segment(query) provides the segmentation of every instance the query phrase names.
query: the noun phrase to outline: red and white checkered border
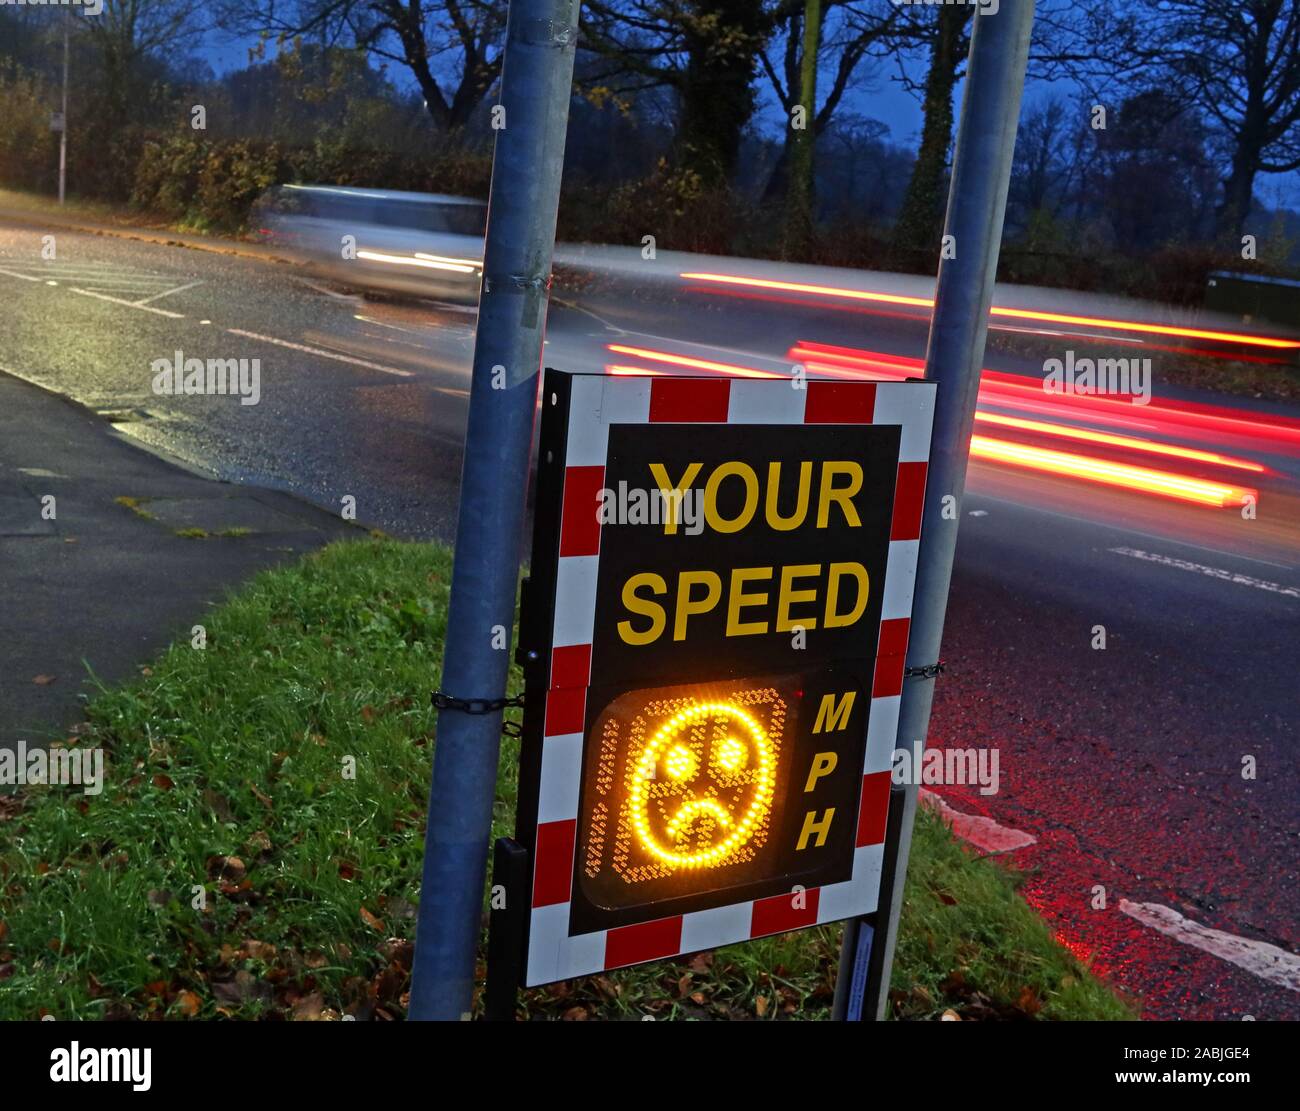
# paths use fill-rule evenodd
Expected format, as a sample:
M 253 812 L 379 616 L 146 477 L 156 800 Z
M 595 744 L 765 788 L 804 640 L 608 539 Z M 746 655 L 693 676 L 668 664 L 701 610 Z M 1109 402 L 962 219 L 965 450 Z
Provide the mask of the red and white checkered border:
M 530 986 L 715 947 L 783 931 L 870 913 L 877 909 L 892 761 L 914 587 L 935 391 L 915 383 L 806 381 L 806 389 L 794 389 L 789 380 L 591 376 L 572 377 L 552 643 L 551 676 L 545 710 L 525 983 Z M 590 675 L 600 535 L 596 496 L 603 485 L 610 425 L 645 423 L 824 424 L 900 425 L 900 451 L 852 873 L 850 880 L 806 891 L 801 900 L 788 893 L 585 934 L 569 934 L 587 691 Z

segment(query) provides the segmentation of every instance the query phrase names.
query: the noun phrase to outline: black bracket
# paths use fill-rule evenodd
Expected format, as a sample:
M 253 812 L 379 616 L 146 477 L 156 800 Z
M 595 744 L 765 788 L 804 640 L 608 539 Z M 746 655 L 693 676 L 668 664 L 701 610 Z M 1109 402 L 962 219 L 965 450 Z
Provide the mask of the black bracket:
M 530 859 L 528 850 L 514 839 L 502 837 L 496 841 L 494 847 L 486 981 L 484 1000 L 486 1021 L 514 1021 L 518 988 L 523 979 L 527 923 Z

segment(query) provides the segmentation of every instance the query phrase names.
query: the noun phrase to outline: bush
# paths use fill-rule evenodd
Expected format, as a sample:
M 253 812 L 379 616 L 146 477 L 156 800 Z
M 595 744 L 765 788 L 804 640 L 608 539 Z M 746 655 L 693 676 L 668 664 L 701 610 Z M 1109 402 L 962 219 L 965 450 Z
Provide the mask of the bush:
M 35 78 L 25 74 L 10 63 L 0 62 L 0 95 L 6 108 L 0 115 L 0 181 L 14 188 L 48 190 L 56 179 L 58 135 L 49 130 L 48 104 L 53 103 L 53 93 Z
M 271 186 L 277 182 L 280 153 L 274 144 L 266 146 L 241 140 L 217 145 L 209 149 L 200 173 L 196 198 L 188 222 L 199 229 L 231 233 L 244 231 L 252 205 Z
M 207 153 L 206 144 L 195 136 L 182 135 L 146 142 L 137 163 L 131 201 L 137 207 L 176 221 L 186 220 L 194 204 Z

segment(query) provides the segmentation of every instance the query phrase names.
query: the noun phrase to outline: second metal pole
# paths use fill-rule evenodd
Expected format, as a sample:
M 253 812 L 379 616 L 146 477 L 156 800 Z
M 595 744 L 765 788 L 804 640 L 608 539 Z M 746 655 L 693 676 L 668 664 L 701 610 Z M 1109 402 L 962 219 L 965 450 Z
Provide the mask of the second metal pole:
M 976 15 L 953 164 L 944 240 L 951 248 L 940 259 L 924 377 L 938 384 L 914 601 L 906 663 L 909 671 L 938 663 L 956 544 L 976 404 L 1002 232 L 1033 19 L 1034 0 L 1002 0 L 996 13 Z M 863 1018 L 884 1018 L 919 787 L 909 782 L 891 795 L 891 807 L 902 804 L 896 879 L 887 906 L 881 906 L 874 944 L 883 946 L 883 975 L 862 1011 Z M 896 747 L 911 751 L 914 742 L 926 742 L 935 679 L 911 675 L 904 680 Z M 844 952 L 851 958 L 857 950 L 857 921 L 847 925 Z
M 506 688 L 534 422 L 577 33 L 578 0 L 512 0 L 509 11 L 500 104 L 494 110 L 496 140 L 445 652 L 441 692 L 457 700 L 500 700 Z M 447 708 L 438 720 L 409 1011 L 411 1019 L 460 1019 L 470 1013 L 498 762 L 502 715 Z

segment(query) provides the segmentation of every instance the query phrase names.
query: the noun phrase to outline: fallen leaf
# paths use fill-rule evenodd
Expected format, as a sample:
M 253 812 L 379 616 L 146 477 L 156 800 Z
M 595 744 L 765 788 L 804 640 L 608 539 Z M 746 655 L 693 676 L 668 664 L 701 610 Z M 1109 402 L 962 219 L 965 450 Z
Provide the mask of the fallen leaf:
M 55 675 L 41 674 L 34 677 L 31 681 L 36 685 L 45 686 L 51 684 L 57 679 Z
M 758 1017 L 764 1017 L 768 1010 L 769 1001 L 766 996 L 760 995 L 755 998 L 755 1011 Z
M 960 1015 L 954 1010 L 950 1008 L 944 1011 L 940 1017 L 940 1021 L 961 1021 Z
M 1026 985 L 1021 991 L 1017 999 L 1017 1007 L 1029 1015 L 1037 1014 L 1042 1008 L 1042 1003 L 1031 986 Z
M 321 1019 L 324 1006 L 323 995 L 318 992 L 314 992 L 300 999 L 293 1009 L 293 1020 L 298 1021 L 315 1021 Z
M 163 790 L 170 790 L 175 786 L 174 782 L 170 777 L 163 773 L 158 773 L 154 775 L 152 782 L 154 786 Z
M 272 843 L 268 834 L 263 830 L 259 830 L 250 837 L 244 847 L 252 856 L 272 851 Z
M 369 911 L 364 906 L 360 908 L 360 917 L 367 926 L 381 933 L 386 932 L 386 927 L 384 922 Z
M 563 1021 L 586 1021 L 589 1016 L 587 1009 L 582 1006 L 575 1006 L 565 1011 L 561 1016 Z
M 183 990 L 178 993 L 176 1001 L 176 1006 L 179 1012 L 186 1017 L 192 1017 L 198 1014 L 201 1007 L 201 1001 L 198 995 L 188 990 Z
M 234 856 L 216 856 L 209 858 L 207 864 L 209 876 L 214 879 L 236 882 L 243 879 L 246 873 L 246 867 L 241 858 Z
M 250 958 L 268 963 L 274 960 L 277 952 L 276 947 L 272 944 L 248 938 L 243 944 L 243 948 Z

